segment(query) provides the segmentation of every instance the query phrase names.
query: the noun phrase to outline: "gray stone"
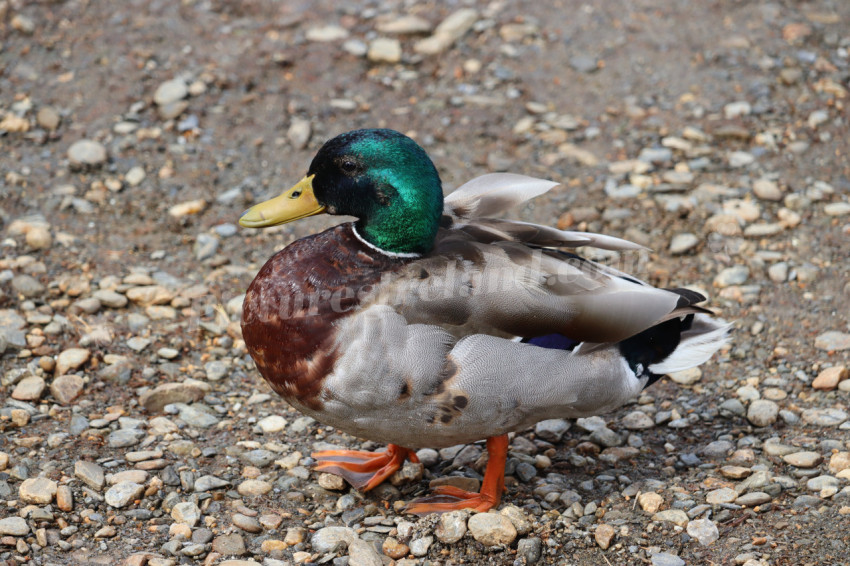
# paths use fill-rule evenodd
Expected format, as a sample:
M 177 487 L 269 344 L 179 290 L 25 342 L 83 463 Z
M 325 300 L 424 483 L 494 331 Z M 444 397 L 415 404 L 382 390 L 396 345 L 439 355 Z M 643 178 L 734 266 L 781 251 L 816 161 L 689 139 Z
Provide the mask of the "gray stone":
M 738 493 L 733 489 L 727 487 L 716 489 L 706 494 L 706 501 L 708 504 L 715 505 L 733 503 L 738 497 Z
M 832 488 L 837 489 L 840 485 L 839 480 L 835 477 L 828 475 L 820 475 L 808 480 L 806 486 L 811 491 L 820 491 L 826 488 Z
M 689 521 L 687 514 L 682 509 L 667 509 L 669 510 L 657 511 L 652 517 L 652 521 L 659 521 L 670 522 L 679 526 L 686 526 Z
M 243 536 L 238 533 L 232 533 L 215 537 L 212 543 L 212 549 L 213 551 L 226 556 L 242 556 L 247 552 Z
M 76 436 L 81 434 L 87 430 L 90 426 L 89 420 L 85 416 L 75 413 L 71 415 L 68 432 L 72 435 Z
M 615 432 L 610 429 L 606 426 L 593 431 L 590 436 L 590 441 L 605 447 L 612 447 L 619 446 L 623 443 L 623 439 Z
M 525 559 L 525 564 L 531 564 L 535 563 L 540 559 L 542 552 L 542 542 L 539 538 L 533 537 L 518 540 L 517 549 L 517 556 L 521 559 Z
M 834 202 L 836 203 L 831 203 L 824 206 L 824 211 L 826 215 L 831 216 L 842 216 L 850 214 L 850 203 L 844 202 Z
M 94 490 L 99 491 L 103 488 L 105 481 L 104 472 L 103 468 L 96 463 L 82 460 L 78 460 L 75 464 L 74 475 Z
M 235 224 L 231 223 L 223 223 L 217 225 L 213 227 L 214 232 L 219 236 L 223 238 L 231 237 L 237 234 L 239 230 Z M 244 294 L 240 296 L 244 299 Z
M 145 435 L 144 431 L 136 429 L 119 429 L 110 433 L 107 438 L 107 444 L 112 448 L 125 448 L 138 444 Z
M 159 385 L 153 389 L 146 392 L 140 397 L 140 402 L 149 413 L 160 413 L 167 404 L 188 403 L 201 400 L 204 397 L 206 390 L 203 383 L 195 380 L 188 380 L 180 383 L 167 383 Z
M 104 497 L 107 504 L 116 508 L 122 508 L 128 505 L 141 496 L 144 491 L 144 486 L 133 482 L 125 481 L 112 486 L 105 494 Z
M 811 451 L 799 451 L 783 456 L 783 460 L 790 465 L 800 468 L 811 468 L 817 466 L 823 461 L 823 457 L 820 453 Z
M 728 287 L 734 285 L 740 285 L 746 282 L 750 274 L 749 268 L 744 265 L 736 265 L 722 270 L 715 278 L 714 281 L 715 286 L 722 288 Z
M 399 40 L 392 38 L 382 38 L 380 37 L 375 39 L 370 43 L 367 54 L 367 57 L 370 61 L 380 63 L 397 63 L 401 60 L 402 54 L 402 48 Z
M 591 55 L 579 54 L 570 58 L 569 61 L 570 66 L 577 71 L 584 73 L 591 73 L 599 70 L 599 64 L 597 59 Z
M 554 443 L 559 442 L 563 436 L 570 428 L 570 423 L 564 419 L 549 419 L 538 422 L 535 426 L 535 435 L 543 440 Z
M 211 413 L 200 408 L 198 404 L 188 405 L 180 403 L 173 405 L 178 409 L 180 418 L 190 426 L 201 428 L 207 428 L 213 426 L 219 422 L 219 419 Z
M 0 519 L 0 535 L 17 536 L 25 536 L 30 533 L 30 529 L 26 521 L 20 517 L 8 517 L 6 518 Z
M 257 425 L 264 434 L 274 434 L 283 432 L 287 424 L 287 420 L 281 416 L 277 415 L 271 415 L 258 421 Z
M 778 283 L 782 283 L 787 281 L 788 277 L 789 269 L 789 265 L 785 262 L 779 262 L 772 265 L 768 269 L 768 276 L 773 282 Z
M 335 25 L 325 25 L 323 26 L 319 26 L 308 29 L 305 35 L 308 40 L 318 42 L 331 42 L 347 38 L 349 33 L 346 29 Z
M 735 501 L 736 504 L 746 507 L 752 507 L 764 504 L 769 502 L 772 500 L 772 496 L 765 492 L 757 491 L 744 494 L 738 497 Z
M 218 381 L 224 378 L 230 370 L 229 365 L 224 362 L 218 360 L 214 360 L 206 363 L 204 366 L 206 376 L 209 381 Z
M 414 50 L 418 53 L 425 55 L 436 55 L 448 49 L 454 42 L 465 34 L 474 24 L 478 18 L 478 11 L 468 8 L 462 8 L 451 14 L 439 24 L 432 35 L 418 42 L 414 46 Z
M 136 352 L 140 352 L 147 348 L 147 346 L 151 344 L 151 340 L 144 337 L 136 336 L 131 338 L 126 341 L 126 345 L 132 350 Z
M 166 106 L 180 101 L 188 96 L 188 87 L 185 81 L 181 79 L 171 79 L 160 84 L 154 94 L 154 102 L 159 106 Z
M 349 566 L 382 566 L 383 564 L 381 557 L 372 544 L 364 540 L 359 539 L 355 539 L 348 545 L 349 561 Z
M 532 524 L 524 512 L 519 508 L 513 505 L 508 505 L 500 510 L 500 514 L 506 516 L 511 522 L 517 531 L 518 535 L 522 536 L 528 534 L 532 529 Z
M 778 405 L 773 401 L 762 399 L 758 399 L 751 402 L 747 414 L 747 418 L 753 425 L 761 427 L 768 426 L 776 422 L 779 410 Z
M 416 538 L 410 541 L 409 546 L 411 552 L 414 556 L 421 557 L 426 555 L 430 547 L 433 544 L 434 536 L 427 536 Z
M 710 443 L 703 448 L 701 452 L 705 457 L 716 459 L 725 458 L 726 456 L 734 447 L 732 442 L 725 440 L 718 440 Z
M 793 500 L 792 507 L 796 509 L 805 509 L 814 507 L 818 507 L 823 504 L 823 500 L 820 497 L 808 495 L 800 495 Z
M 575 421 L 576 426 L 577 426 L 581 429 L 590 433 L 599 429 L 607 427 L 605 420 L 598 416 L 594 416 L 592 417 L 580 418 Z
M 669 553 L 658 552 L 651 555 L 651 566 L 686 566 L 686 562 L 677 556 Z
M 473 537 L 477 541 L 487 546 L 504 545 L 508 545 L 512 543 L 517 536 L 517 532 L 510 520 L 506 517 L 500 514 L 492 512 L 487 512 L 474 515 L 468 520 L 468 528 Z
M 91 166 L 101 166 L 107 159 L 107 154 L 106 149 L 100 142 L 84 139 L 73 143 L 68 150 L 68 158 L 71 165 L 76 167 Z
M 355 38 L 354 39 L 350 39 L 344 42 L 342 47 L 344 51 L 356 57 L 363 57 L 367 54 L 368 50 L 368 45 L 363 41 L 359 39 Z
M 347 527 L 331 526 L 318 529 L 312 536 L 310 540 L 312 548 L 314 552 L 323 553 L 334 551 L 340 545 L 347 547 L 354 540 L 358 539 L 357 532 Z
M 287 131 L 287 137 L 291 145 L 296 149 L 304 149 L 309 142 L 312 132 L 312 126 L 311 121 L 303 118 L 293 117 L 290 125 Z
M 538 474 L 534 466 L 526 462 L 520 462 L 516 467 L 515 474 L 520 481 L 527 483 L 533 479 Z
M 744 480 L 734 486 L 735 490 L 739 495 L 749 491 L 757 490 L 766 486 L 770 483 L 770 475 L 765 471 L 757 471 Z
M 193 248 L 193 250 L 196 260 L 202 261 L 213 257 L 218 250 L 220 241 L 216 236 L 206 233 L 201 233 L 197 235 Z
M 758 199 L 773 201 L 781 201 L 784 193 L 776 182 L 768 179 L 763 178 L 756 180 L 753 184 L 753 192 Z
M 715 542 L 719 537 L 719 532 L 715 523 L 708 519 L 697 519 L 689 522 L 687 528 L 688 535 L 696 539 L 702 546 L 708 546 Z
M 133 166 L 125 175 L 125 180 L 130 187 L 135 187 L 142 183 L 146 177 L 146 173 L 144 168 L 140 166 Z
M 674 236 L 670 243 L 669 250 L 671 254 L 676 255 L 682 254 L 692 249 L 699 244 L 700 240 L 697 236 L 691 233 L 681 233 Z
M 465 510 L 456 510 L 441 515 L 435 530 L 435 534 L 438 540 L 445 544 L 453 544 L 461 539 L 467 533 L 467 521 L 469 517 L 469 512 Z
M 723 402 L 720 406 L 721 414 L 727 413 L 725 416 L 736 416 L 743 417 L 746 413 L 746 409 L 739 399 L 730 399 Z
M 195 479 L 193 490 L 198 493 L 201 493 L 229 486 L 230 482 L 212 475 L 205 475 Z
M 430 448 L 423 448 L 416 452 L 417 457 L 422 464 L 427 468 L 436 465 L 440 461 L 440 457 L 439 453 L 435 450 Z M 295 423 L 294 423 L 290 428 L 291 431 L 292 429 Z
M 629 413 L 622 418 L 621 423 L 623 427 L 629 430 L 643 430 L 655 427 L 654 420 L 644 412 L 639 410 L 637 410 Z
M 53 380 L 50 386 L 51 394 L 58 403 L 65 405 L 69 404 L 77 398 L 82 392 L 85 384 L 84 379 L 76 375 L 61 375 Z
M 805 423 L 810 424 L 827 427 L 831 427 L 840 425 L 848 420 L 848 414 L 844 410 L 835 408 L 825 408 L 823 409 L 808 409 L 802 412 L 802 419 Z
M 741 116 L 745 116 L 750 114 L 752 109 L 750 103 L 746 101 L 736 101 L 726 104 L 724 107 L 724 116 L 728 119 L 732 119 Z
M 638 160 L 649 163 L 657 163 L 657 164 L 671 161 L 673 157 L 673 153 L 672 149 L 664 147 L 657 148 L 643 148 L 638 155 Z
M 237 491 L 240 495 L 249 497 L 254 496 L 260 496 L 269 493 L 272 489 L 272 485 L 267 481 L 256 479 L 246 479 L 237 486 Z
M 751 164 L 755 161 L 755 156 L 749 152 L 743 151 L 733 151 L 728 154 L 728 163 L 731 168 L 738 168 L 745 167 Z
M 836 331 L 828 331 L 819 335 L 815 340 L 815 347 L 822 350 L 831 351 L 837 351 L 850 349 L 850 333 L 844 333 Z
M 35 277 L 25 274 L 18 274 L 13 277 L 10 284 L 13 291 L 27 298 L 34 298 L 42 295 L 46 289 L 44 285 L 38 281 Z
M 263 468 L 271 464 L 278 457 L 276 453 L 265 449 L 256 449 L 254 450 L 247 451 L 240 455 L 241 460 L 249 464 L 258 468 Z
M 44 106 L 39 109 L 36 118 L 38 124 L 46 130 L 53 131 L 57 129 L 61 123 L 61 117 L 57 110 L 50 106 Z
M 255 518 L 239 513 L 234 513 L 231 518 L 233 525 L 247 532 L 256 534 L 262 532 L 262 527 L 259 521 Z
M 201 517 L 201 509 L 193 502 L 188 501 L 184 502 L 180 502 L 173 506 L 171 513 L 171 516 L 176 522 L 188 524 L 191 528 L 197 525 Z

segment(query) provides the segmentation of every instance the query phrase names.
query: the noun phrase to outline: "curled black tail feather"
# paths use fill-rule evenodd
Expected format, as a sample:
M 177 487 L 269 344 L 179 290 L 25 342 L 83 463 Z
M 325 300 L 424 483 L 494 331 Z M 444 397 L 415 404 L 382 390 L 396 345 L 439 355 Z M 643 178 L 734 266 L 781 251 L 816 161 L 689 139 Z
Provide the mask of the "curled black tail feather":
M 693 313 L 681 318 L 674 318 L 658 324 L 631 337 L 619 343 L 620 352 L 638 378 L 648 375 L 647 387 L 658 380 L 661 376 L 650 371 L 650 366 L 660 362 L 670 356 L 680 343 L 682 333 L 690 329 L 694 318 Z

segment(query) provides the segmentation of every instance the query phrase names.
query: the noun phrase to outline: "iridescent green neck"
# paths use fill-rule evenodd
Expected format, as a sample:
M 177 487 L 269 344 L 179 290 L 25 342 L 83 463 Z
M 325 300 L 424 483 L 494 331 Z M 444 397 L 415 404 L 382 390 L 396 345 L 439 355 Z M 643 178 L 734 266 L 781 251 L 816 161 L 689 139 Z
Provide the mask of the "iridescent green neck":
M 364 214 L 357 223 L 358 231 L 366 241 L 387 252 L 403 254 L 424 254 L 432 249 L 443 209 L 443 195 L 439 176 L 432 162 L 423 149 L 410 139 L 401 136 L 389 145 L 384 139 L 367 136 L 351 145 L 354 151 L 366 166 L 365 174 L 374 188 L 374 198 Z

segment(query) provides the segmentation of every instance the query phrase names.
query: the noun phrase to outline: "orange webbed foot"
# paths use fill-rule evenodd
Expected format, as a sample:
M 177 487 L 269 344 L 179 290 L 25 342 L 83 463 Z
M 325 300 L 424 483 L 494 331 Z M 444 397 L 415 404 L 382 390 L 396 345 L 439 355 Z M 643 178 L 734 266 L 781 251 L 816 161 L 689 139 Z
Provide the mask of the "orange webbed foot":
M 441 486 L 436 488 L 433 495 L 415 500 L 406 506 L 406 512 L 420 516 L 432 513 L 443 513 L 455 510 L 469 509 L 481 512 L 487 511 L 499 504 L 504 488 L 504 472 L 507 455 L 508 439 L 507 434 L 487 439 L 487 448 L 489 457 L 480 493 L 469 492 L 452 486 Z
M 406 459 L 417 464 L 418 459 L 412 450 L 393 444 L 389 444 L 386 452 L 377 452 L 342 450 L 331 450 L 316 452 L 310 455 L 318 462 L 314 465 L 315 470 L 340 476 L 357 489 L 363 491 L 369 491 L 377 486 L 402 467 Z

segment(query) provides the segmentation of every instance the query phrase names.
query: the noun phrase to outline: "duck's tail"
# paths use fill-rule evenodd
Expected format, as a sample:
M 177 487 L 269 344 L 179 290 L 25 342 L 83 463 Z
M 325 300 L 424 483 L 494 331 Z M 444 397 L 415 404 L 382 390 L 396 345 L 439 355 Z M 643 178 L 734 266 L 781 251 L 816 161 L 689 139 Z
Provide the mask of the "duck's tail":
M 668 320 L 623 341 L 618 344 L 621 353 L 638 378 L 649 375 L 648 386 L 663 375 L 695 367 L 707 361 L 711 356 L 728 342 L 728 334 L 731 324 L 721 319 L 714 319 L 707 315 L 699 313 Z

